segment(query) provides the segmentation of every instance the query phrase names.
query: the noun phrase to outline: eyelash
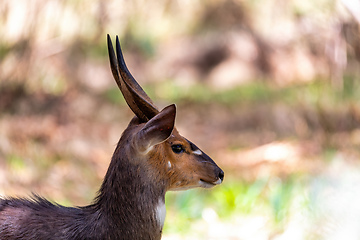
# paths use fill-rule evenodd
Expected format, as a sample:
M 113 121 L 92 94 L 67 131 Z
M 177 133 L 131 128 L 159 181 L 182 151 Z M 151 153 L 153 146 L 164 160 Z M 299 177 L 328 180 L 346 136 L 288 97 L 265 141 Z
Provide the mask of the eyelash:
M 179 154 L 185 151 L 184 147 L 180 144 L 176 144 L 171 146 L 173 152 L 177 154 Z

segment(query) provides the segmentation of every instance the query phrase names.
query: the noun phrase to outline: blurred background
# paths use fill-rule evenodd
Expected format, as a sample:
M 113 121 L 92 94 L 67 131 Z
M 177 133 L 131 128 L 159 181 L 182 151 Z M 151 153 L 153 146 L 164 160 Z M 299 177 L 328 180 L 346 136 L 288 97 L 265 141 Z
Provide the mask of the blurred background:
M 65 205 L 85 205 L 92 201 L 100 185 L 119 137 L 133 115 L 124 101 L 111 75 L 107 54 L 106 35 L 119 36 L 129 69 L 160 108 L 175 102 L 178 108 L 176 124 L 180 133 L 190 139 L 211 156 L 225 172 L 225 183 L 210 190 L 198 189 L 182 192 L 167 193 L 167 212 L 163 240 L 190 239 L 260 239 L 312 239 L 360 239 L 360 149 L 360 0 L 258 0 L 254 1 L 234 0 L 155 0 L 151 1 L 97 0 L 1 0 L 0 5 L 0 196 L 27 196 L 34 192 Z

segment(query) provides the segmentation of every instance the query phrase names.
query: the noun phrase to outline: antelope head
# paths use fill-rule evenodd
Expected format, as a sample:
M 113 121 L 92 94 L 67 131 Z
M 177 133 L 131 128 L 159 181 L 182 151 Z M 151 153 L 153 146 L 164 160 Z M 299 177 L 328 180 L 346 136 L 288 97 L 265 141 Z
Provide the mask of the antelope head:
M 170 105 L 159 111 L 152 101 L 133 77 L 129 71 L 125 63 L 118 38 L 116 36 L 116 56 L 115 54 L 110 36 L 108 34 L 107 38 L 110 63 L 112 74 L 128 105 L 135 115 L 124 134 L 128 136 L 126 141 L 128 145 L 131 145 L 131 155 L 136 155 L 135 161 L 145 161 L 149 166 L 147 171 L 151 177 L 164 185 L 165 191 L 170 190 L 180 190 L 198 187 L 209 188 L 219 184 L 223 181 L 224 173 L 208 155 L 207 155 L 194 144 L 180 135 L 174 125 L 176 113 L 176 108 L 175 104 Z

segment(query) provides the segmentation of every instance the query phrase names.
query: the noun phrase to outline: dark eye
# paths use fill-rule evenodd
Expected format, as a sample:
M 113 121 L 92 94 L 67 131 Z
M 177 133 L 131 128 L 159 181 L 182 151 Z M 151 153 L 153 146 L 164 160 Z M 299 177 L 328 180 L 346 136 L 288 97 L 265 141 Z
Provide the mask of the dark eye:
M 171 146 L 173 152 L 177 154 L 181 153 L 185 151 L 182 145 L 180 144 L 176 144 Z

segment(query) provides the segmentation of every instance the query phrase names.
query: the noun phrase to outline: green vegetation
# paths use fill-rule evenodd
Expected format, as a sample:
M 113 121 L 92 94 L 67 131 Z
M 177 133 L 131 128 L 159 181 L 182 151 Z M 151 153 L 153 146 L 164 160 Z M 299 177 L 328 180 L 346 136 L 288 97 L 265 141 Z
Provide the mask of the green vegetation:
M 183 192 L 171 192 L 166 195 L 167 211 L 167 223 L 164 228 L 165 233 L 174 233 L 179 232 L 183 234 L 190 232 L 197 232 L 198 230 L 193 227 L 197 221 L 202 220 L 208 221 L 204 212 L 208 209 L 212 209 L 216 214 L 217 220 L 221 222 L 230 220 L 240 216 L 245 218 L 246 217 L 265 215 L 270 225 L 274 228 L 280 230 L 284 228 L 290 215 L 299 210 L 297 205 L 300 197 L 302 211 L 306 211 L 308 207 L 307 201 L 308 197 L 304 190 L 304 186 L 308 185 L 306 176 L 293 175 L 283 179 L 277 177 L 259 178 L 253 182 L 239 181 L 225 181 L 222 185 L 211 190 L 196 189 Z
M 262 82 L 256 82 L 234 87 L 230 89 L 216 89 L 208 85 L 196 83 L 190 86 L 186 86 L 180 85 L 173 81 L 166 81 L 144 86 L 144 88 L 151 98 L 155 100 L 164 100 L 178 103 L 183 101 L 196 103 L 200 104 L 205 103 L 216 103 L 230 105 L 263 103 L 261 102 L 272 103 L 282 102 L 291 105 L 310 105 L 325 104 L 333 107 L 338 105 L 350 103 L 359 100 L 360 90 L 359 82 L 355 79 L 345 79 L 343 91 L 335 90 L 327 81 L 316 81 L 306 84 L 300 84 L 281 87 L 274 87 L 269 84 L 265 84 Z M 123 97 L 119 93 L 118 87 L 113 87 L 105 92 L 106 98 L 112 102 L 117 103 L 123 103 Z

